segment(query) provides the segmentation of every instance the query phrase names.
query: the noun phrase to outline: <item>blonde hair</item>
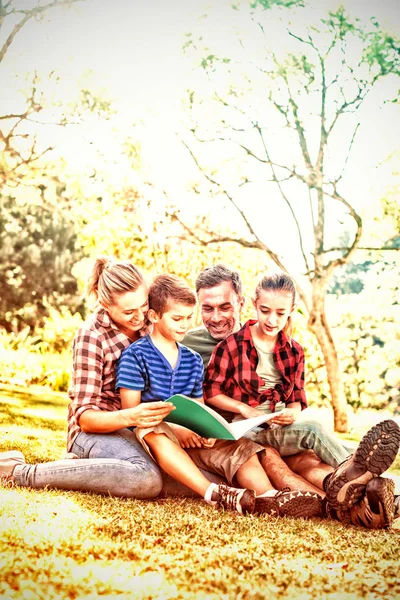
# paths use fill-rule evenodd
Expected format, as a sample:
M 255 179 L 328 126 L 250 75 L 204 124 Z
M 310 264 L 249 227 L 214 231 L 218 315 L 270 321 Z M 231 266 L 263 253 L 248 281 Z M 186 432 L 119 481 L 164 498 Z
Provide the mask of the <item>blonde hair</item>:
M 291 276 L 287 273 L 283 271 L 277 271 L 275 272 L 267 272 L 258 283 L 255 290 L 254 299 L 256 301 L 260 294 L 261 290 L 268 291 L 279 292 L 292 295 L 292 309 L 296 303 L 296 297 L 297 297 L 295 284 Z M 283 330 L 289 340 L 291 339 L 293 326 L 290 314 Z
M 144 283 L 144 278 L 136 267 L 128 261 L 119 261 L 112 257 L 100 257 L 96 259 L 89 277 L 87 287 L 87 293 L 88 297 L 95 297 L 99 303 L 107 307 L 112 306 L 115 301 L 115 297 L 126 292 L 136 291 L 139 286 Z

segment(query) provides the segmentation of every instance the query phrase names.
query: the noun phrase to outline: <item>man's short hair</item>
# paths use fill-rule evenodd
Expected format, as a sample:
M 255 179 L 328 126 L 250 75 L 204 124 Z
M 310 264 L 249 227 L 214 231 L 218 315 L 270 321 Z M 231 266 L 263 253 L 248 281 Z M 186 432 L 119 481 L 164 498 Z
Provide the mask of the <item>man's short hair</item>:
M 218 264 L 205 268 L 198 276 L 195 283 L 197 294 L 200 289 L 211 288 L 219 285 L 224 282 L 230 282 L 234 290 L 240 298 L 242 295 L 242 282 L 238 272 L 230 269 L 226 266 L 222 264 Z
M 153 309 L 158 314 L 162 316 L 167 310 L 169 300 L 188 306 L 195 306 L 197 301 L 194 291 L 181 279 L 174 275 L 166 274 L 161 274 L 163 275 L 156 276 L 149 288 L 149 308 Z

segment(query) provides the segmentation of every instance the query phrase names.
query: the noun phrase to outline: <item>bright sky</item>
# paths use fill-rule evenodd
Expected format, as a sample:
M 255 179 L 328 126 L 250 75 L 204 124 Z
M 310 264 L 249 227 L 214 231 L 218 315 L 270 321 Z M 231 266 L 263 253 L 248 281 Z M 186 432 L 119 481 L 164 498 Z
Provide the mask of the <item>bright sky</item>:
M 184 198 L 184 187 L 197 173 L 174 133 L 180 129 L 182 99 L 186 90 L 196 79 L 190 61 L 183 58 L 182 47 L 185 32 L 201 31 L 229 51 L 232 26 L 241 27 L 240 14 L 225 7 L 225 0 L 209 0 L 206 4 L 198 0 L 115 0 L 111 2 L 89 0 L 73 6 L 71 10 L 57 9 L 50 10 L 42 22 L 31 21 L 16 38 L 0 70 L 0 77 L 6 77 L 7 93 L 0 96 L 0 111 L 15 105 L 14 87 L 24 87 L 20 77 L 36 68 L 44 76 L 53 70 L 61 76 L 58 88 L 48 83 L 48 95 L 56 89 L 66 99 L 73 100 L 80 85 L 107 95 L 115 101 L 117 116 L 113 124 L 141 122 L 138 133 L 143 139 L 144 158 L 152 178 L 171 191 L 175 198 Z M 378 109 L 376 94 L 365 108 L 365 126 L 361 128 L 346 182 L 346 191 L 351 199 L 358 198 L 361 207 L 369 197 L 372 204 L 388 185 L 393 164 L 379 170 L 375 168 L 398 146 L 399 116 L 397 104 Z M 110 136 L 110 127 L 96 120 L 89 120 L 84 128 L 69 131 L 47 128 L 48 138 L 57 142 L 60 149 L 77 169 L 96 159 L 92 146 L 84 142 L 90 140 L 106 143 L 109 152 L 118 154 L 119 135 Z M 366 21 L 374 14 L 391 33 L 398 35 L 400 31 L 400 13 L 398 0 L 346 0 L 345 8 Z M 320 12 L 335 8 L 339 3 L 326 0 L 315 0 L 316 7 L 298 13 L 294 25 L 300 29 Z M 268 233 L 278 246 L 280 241 L 279 228 Z M 271 219 L 271 201 L 269 204 L 259 218 Z M 388 83 L 391 92 L 399 87 L 393 81 Z M 35 3 L 31 0 L 18 2 L 26 7 Z M 118 169 L 116 165 L 113 175 L 118 183 Z M 257 54 L 258 48 L 255 41 L 251 52 Z M 13 72 L 19 75 L 18 83 L 14 80 Z M 2 31 L 2 41 L 8 31 Z

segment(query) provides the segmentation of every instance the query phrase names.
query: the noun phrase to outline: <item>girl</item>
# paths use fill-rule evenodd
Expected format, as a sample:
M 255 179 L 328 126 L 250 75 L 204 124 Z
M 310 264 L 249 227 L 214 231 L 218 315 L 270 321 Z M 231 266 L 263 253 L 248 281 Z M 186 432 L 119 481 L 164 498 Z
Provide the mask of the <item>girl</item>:
M 307 405 L 304 387 L 304 353 L 302 347 L 291 337 L 292 327 L 291 316 L 295 306 L 296 292 L 293 281 L 289 275 L 283 272 L 267 274 L 258 284 L 252 301 L 257 314 L 257 320 L 249 320 L 238 332 L 233 334 L 219 344 L 215 349 L 206 372 L 204 387 L 204 396 L 207 402 L 218 409 L 229 410 L 234 418 L 247 418 L 258 415 L 260 410 L 275 412 L 276 408 L 287 407 L 282 413 L 278 413 L 270 422 L 279 425 L 290 425 Z
M 283 426 L 290 426 L 307 404 L 304 387 L 304 353 L 300 344 L 291 338 L 292 328 L 291 316 L 296 304 L 296 290 L 292 278 L 284 272 L 268 273 L 258 284 L 252 301 L 257 315 L 257 320 L 250 320 L 237 332 L 232 334 L 216 346 L 206 371 L 203 391 L 206 402 L 215 407 L 232 413 L 233 418 L 249 418 L 266 409 L 274 412 L 279 402 L 287 408 L 268 422 Z M 355 453 L 334 470 L 329 465 L 323 465 L 326 470 L 323 487 L 327 490 L 327 513 L 333 518 L 374 529 L 387 528 L 397 515 L 394 508 L 393 481 L 387 478 L 376 477 L 389 467 L 396 456 L 400 441 L 400 429 L 393 420 L 387 420 L 377 424 L 364 437 Z M 252 439 L 260 444 L 273 446 L 279 450 L 280 427 L 267 430 L 260 428 Z M 374 474 L 368 472 L 374 459 L 376 463 Z M 314 447 L 314 452 L 319 456 L 318 447 Z M 372 459 L 370 464 L 365 458 Z

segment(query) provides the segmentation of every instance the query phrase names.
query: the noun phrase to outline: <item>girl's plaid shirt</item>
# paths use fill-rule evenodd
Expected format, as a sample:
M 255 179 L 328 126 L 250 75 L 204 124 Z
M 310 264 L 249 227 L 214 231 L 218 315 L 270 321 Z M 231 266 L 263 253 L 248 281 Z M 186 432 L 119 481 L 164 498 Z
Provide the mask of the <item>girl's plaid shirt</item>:
M 273 355 L 275 366 L 281 375 L 282 383 L 277 385 L 274 389 L 259 392 L 260 387 L 265 383 L 257 374 L 258 355 L 252 339 L 250 327 L 258 321 L 250 320 L 237 332 L 232 334 L 222 341 L 215 347 L 206 371 L 203 389 L 205 401 L 220 393 L 255 407 L 269 399 L 272 411 L 278 401 L 283 401 L 287 405 L 300 401 L 302 409 L 308 407 L 304 388 L 304 355 L 303 348 L 294 340 L 289 341 L 283 332 L 279 332 Z
M 115 391 L 116 373 L 116 364 L 123 350 L 132 343 L 130 339 L 118 329 L 104 309 L 99 309 L 78 331 L 74 339 L 72 348 L 73 358 L 72 379 L 68 394 L 71 400 L 68 411 L 68 430 L 67 449 L 70 450 L 76 437 L 80 432 L 79 419 L 83 412 L 89 409 L 115 411 L 121 408 L 120 395 Z

